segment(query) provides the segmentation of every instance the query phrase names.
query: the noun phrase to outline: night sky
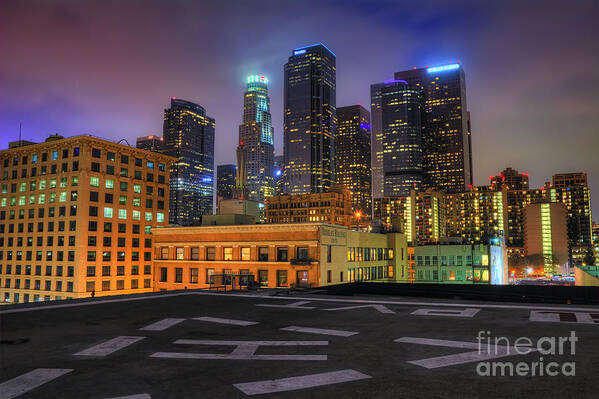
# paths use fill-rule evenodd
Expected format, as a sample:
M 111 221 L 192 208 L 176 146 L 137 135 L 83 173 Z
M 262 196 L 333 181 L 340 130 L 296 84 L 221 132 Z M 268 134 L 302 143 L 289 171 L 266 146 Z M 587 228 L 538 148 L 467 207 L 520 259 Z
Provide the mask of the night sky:
M 23 140 L 40 141 L 52 132 L 68 136 L 87 133 L 111 139 L 125 138 L 134 145 L 136 136 L 161 133 L 163 112 L 172 96 L 200 103 L 216 121 L 216 164 L 233 163 L 246 75 L 261 73 L 269 78 L 276 153 L 282 153 L 282 119 L 283 67 L 293 48 L 323 41 L 337 56 L 337 106 L 361 104 L 369 108 L 369 84 L 393 78 L 394 71 L 461 61 L 466 74 L 468 106 L 472 116 L 474 178 L 477 185 L 488 184 L 488 177 L 508 166 L 530 173 L 532 187 L 540 187 L 553 173 L 587 171 L 596 209 L 599 213 L 599 7 L 599 0 L 538 1 L 291 1 L 287 0 L 239 1 L 141 1 L 83 1 L 0 1 L 0 149 L 17 139 L 19 123 L 23 123 Z

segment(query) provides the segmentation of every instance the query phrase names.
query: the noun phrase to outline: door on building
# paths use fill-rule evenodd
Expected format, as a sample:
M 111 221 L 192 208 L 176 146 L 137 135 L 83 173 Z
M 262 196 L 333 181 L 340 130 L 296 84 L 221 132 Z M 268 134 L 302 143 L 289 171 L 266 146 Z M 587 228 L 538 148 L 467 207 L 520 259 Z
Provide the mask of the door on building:
M 308 283 L 308 271 L 297 271 L 297 287 L 300 288 L 308 288 L 309 284 Z

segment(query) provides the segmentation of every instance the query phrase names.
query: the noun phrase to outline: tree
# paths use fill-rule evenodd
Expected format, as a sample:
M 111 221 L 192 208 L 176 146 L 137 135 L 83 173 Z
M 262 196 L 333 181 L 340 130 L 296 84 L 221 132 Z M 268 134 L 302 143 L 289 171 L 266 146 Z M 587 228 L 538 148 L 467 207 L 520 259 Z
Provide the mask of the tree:
M 595 265 L 595 258 L 592 247 L 589 247 L 583 259 L 584 264 L 587 265 Z

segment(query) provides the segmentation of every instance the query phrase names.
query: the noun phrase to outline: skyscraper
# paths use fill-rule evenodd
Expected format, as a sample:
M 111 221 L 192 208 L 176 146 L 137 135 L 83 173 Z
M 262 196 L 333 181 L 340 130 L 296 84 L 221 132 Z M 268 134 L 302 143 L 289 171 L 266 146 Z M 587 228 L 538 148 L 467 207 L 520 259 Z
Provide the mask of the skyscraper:
M 171 224 L 190 225 L 200 222 L 202 214 L 213 214 L 214 158 L 214 148 L 215 120 L 207 116 L 204 108 L 197 104 L 188 101 L 171 98 L 171 107 L 165 110 L 163 132 L 165 154 L 178 158 L 178 162 L 174 163 L 171 168 L 170 181 L 170 213 L 169 220 Z
M 232 199 L 235 187 L 236 181 L 236 165 L 232 164 L 227 164 L 223 165 L 217 165 L 217 197 L 224 199 Z
M 371 84 L 371 158 L 372 180 L 372 186 L 373 198 L 381 198 L 384 196 L 383 181 L 383 147 L 382 124 L 381 91 L 385 84 L 385 83 Z
M 391 80 L 380 84 L 375 84 L 371 88 L 373 108 L 376 107 L 376 130 L 374 139 L 378 141 L 374 154 L 376 169 L 382 178 L 382 190 L 385 197 L 410 195 L 410 190 L 421 188 L 423 180 L 422 118 L 424 100 L 421 88 L 414 86 L 409 86 L 404 80 Z
M 352 210 L 354 214 L 359 213 L 362 220 L 371 220 L 372 201 L 371 178 L 370 113 L 360 105 L 345 106 L 337 109 L 337 121 L 338 119 L 336 142 L 336 176 L 337 182 L 343 185 L 352 192 Z
M 283 190 L 283 182 L 284 160 L 284 155 L 276 155 L 274 158 L 273 169 L 275 189 L 275 194 L 273 195 L 278 195 L 282 194 Z
M 336 124 L 336 56 L 323 43 L 294 49 L 284 68 L 284 155 L 285 159 L 284 182 L 284 194 L 299 194 L 325 192 L 335 180 L 334 171 Z
M 494 176 L 490 176 L 490 183 L 494 188 L 499 189 L 505 187 L 509 190 L 528 190 L 529 186 L 529 177 L 528 173 L 520 173 L 516 170 L 510 167 L 509 167 L 504 170 L 498 175 Z
M 244 95 L 244 109 L 242 123 L 239 127 L 239 144 L 237 150 L 237 186 L 247 195 L 247 199 L 263 202 L 265 198 L 274 195 L 274 177 L 273 173 L 274 151 L 273 131 L 270 110 L 270 99 L 268 95 L 267 85 L 268 81 L 264 75 L 252 75 L 247 78 L 247 89 Z
M 420 68 L 395 73 L 395 79 L 406 81 L 409 86 L 420 86 L 423 90 L 425 102 L 422 135 L 424 179 L 425 187 L 447 192 L 461 192 L 467 190 L 472 183 L 471 157 L 470 153 L 471 141 L 469 121 L 466 100 L 465 74 L 460 64 L 450 64 L 444 66 Z

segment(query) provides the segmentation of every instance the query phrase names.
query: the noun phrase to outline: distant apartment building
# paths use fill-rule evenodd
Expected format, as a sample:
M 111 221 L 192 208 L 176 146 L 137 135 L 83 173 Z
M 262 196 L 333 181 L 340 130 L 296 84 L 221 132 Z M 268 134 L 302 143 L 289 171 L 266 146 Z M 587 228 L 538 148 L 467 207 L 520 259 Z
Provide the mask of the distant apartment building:
M 352 227 L 351 195 L 349 190 L 340 185 L 335 184 L 327 192 L 308 194 L 286 194 L 267 198 L 265 203 L 266 215 L 266 222 L 271 224 L 320 222 L 343 226 Z
M 477 186 L 466 192 L 445 195 L 445 213 L 447 236 L 452 237 L 460 237 L 466 242 L 488 244 L 491 238 L 505 237 L 508 230 L 507 195 L 506 189 L 498 191 L 489 186 Z
M 580 172 L 575 173 L 564 173 L 556 174 L 552 176 L 552 186 L 557 189 L 561 188 L 565 188 L 573 186 L 588 186 L 586 173 Z
M 168 225 L 169 203 L 169 168 L 176 159 L 157 153 L 147 151 L 84 135 L 67 138 L 52 136 L 45 142 L 13 147 L 0 152 L 1 179 L 0 210 L 0 295 L 3 301 L 13 303 L 54 300 L 152 291 L 152 243 L 151 227 Z
M 525 251 L 527 255 L 539 255 L 543 257 L 544 270 L 544 274 L 548 276 L 556 273 L 565 274 L 567 270 L 563 267 L 568 261 L 567 222 L 567 210 L 563 203 L 537 203 L 527 205 L 524 210 Z
M 520 173 L 516 170 L 512 168 L 508 167 L 499 174 L 495 176 L 490 176 L 490 184 L 493 188 L 498 189 L 506 188 L 508 190 L 529 190 L 529 177 L 528 173 Z
M 156 290 L 203 288 L 218 286 L 237 288 L 253 280 L 263 288 L 317 287 L 354 281 L 393 281 L 407 277 L 407 245 L 404 234 L 380 234 L 352 231 L 344 227 L 321 223 L 179 227 L 153 228 L 155 258 L 154 265 Z

